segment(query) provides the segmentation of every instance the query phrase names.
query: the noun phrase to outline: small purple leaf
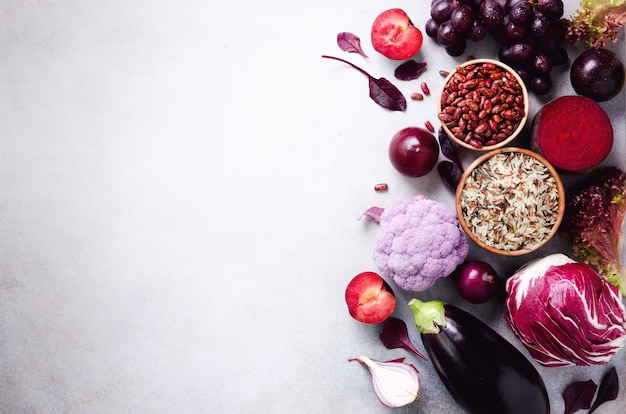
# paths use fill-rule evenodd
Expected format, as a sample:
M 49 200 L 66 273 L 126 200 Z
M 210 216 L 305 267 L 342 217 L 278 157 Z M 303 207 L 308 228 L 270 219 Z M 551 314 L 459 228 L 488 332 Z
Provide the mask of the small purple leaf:
M 378 224 L 380 224 L 381 216 L 384 210 L 384 208 L 378 207 L 371 207 L 362 213 L 358 216 L 357 220 L 359 220 L 364 216 L 368 217 Z
M 459 156 L 460 150 L 460 146 L 450 138 L 448 134 L 440 127 L 438 131 L 438 138 L 442 154 L 453 162 L 463 171 L 463 168 Z
M 385 322 L 379 336 L 384 346 L 389 349 L 402 348 L 414 353 L 425 361 L 429 360 L 421 353 L 417 349 L 411 341 L 408 334 L 407 326 L 401 319 L 390 317 Z
M 357 53 L 361 55 L 366 58 L 369 58 L 364 52 L 361 47 L 360 38 L 352 33 L 348 32 L 342 32 L 337 35 L 337 43 L 341 50 L 351 53 Z
M 565 410 L 564 414 L 571 414 L 581 409 L 587 409 L 591 406 L 597 387 L 593 380 L 585 381 L 576 381 L 569 384 L 562 394 L 565 404 Z
M 404 111 L 407 105 L 406 100 L 402 94 L 391 82 L 384 78 L 377 79 L 370 77 L 369 85 L 370 91 L 370 97 L 381 106 L 394 111 Z
M 397 79 L 405 81 L 408 81 L 416 79 L 426 70 L 427 63 L 423 62 L 419 63 L 414 60 L 408 60 L 398 66 L 395 70 L 394 74 Z
M 444 160 L 439 162 L 437 166 L 439 174 L 444 183 L 448 189 L 455 193 L 463 172 L 456 164 L 448 160 Z
M 616 399 L 618 394 L 619 388 L 619 382 L 615 367 L 612 367 L 603 377 L 600 384 L 598 389 L 598 393 L 595 401 L 590 409 L 589 414 L 593 413 L 600 405 L 606 402 L 611 401 Z
M 369 95 L 376 103 L 385 108 L 395 111 L 404 111 L 406 108 L 406 100 L 401 91 L 385 78 L 375 78 L 363 69 L 348 61 L 334 56 L 322 55 L 323 58 L 333 59 L 347 64 L 359 71 L 363 74 L 368 77 L 370 93 Z

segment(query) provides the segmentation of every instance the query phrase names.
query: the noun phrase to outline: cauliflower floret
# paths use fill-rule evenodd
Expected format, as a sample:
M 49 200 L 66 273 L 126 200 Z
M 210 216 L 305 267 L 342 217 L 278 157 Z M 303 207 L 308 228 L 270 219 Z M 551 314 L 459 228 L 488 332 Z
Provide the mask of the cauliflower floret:
M 403 289 L 411 291 L 422 291 L 432 286 L 439 277 L 447 277 L 466 259 L 469 247 L 467 237 L 460 228 L 455 212 L 444 204 L 419 195 L 412 200 L 400 200 L 385 208 L 380 218 L 380 227 L 377 233 L 373 255 L 375 264 L 384 276 L 391 278 Z

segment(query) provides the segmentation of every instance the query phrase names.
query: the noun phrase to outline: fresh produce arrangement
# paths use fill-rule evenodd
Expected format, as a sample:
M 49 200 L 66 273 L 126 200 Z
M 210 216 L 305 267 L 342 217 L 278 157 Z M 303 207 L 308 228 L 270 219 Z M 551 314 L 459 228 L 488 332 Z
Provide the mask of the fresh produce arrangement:
M 369 38 L 373 51 L 393 63 L 393 78 L 370 75 L 386 69 L 368 69 L 370 52 L 357 34 L 345 31 L 336 35 L 339 49 L 362 60 L 359 66 L 344 58 L 325 54 L 321 57 L 349 65 L 368 78 L 370 98 L 385 112 L 406 112 L 411 105 L 437 105 L 438 129 L 427 121 L 421 126 L 409 125 L 388 135 L 388 159 L 395 172 L 419 186 L 422 177 L 438 174 L 441 186 L 454 195 L 454 207 L 417 190 L 415 195 L 365 209 L 359 216 L 377 224 L 371 255 L 375 271 L 366 270 L 346 280 L 345 300 L 350 317 L 367 325 L 380 325 L 379 340 L 386 350 L 400 349 L 419 360 L 412 364 L 403 358 L 375 359 L 365 355 L 347 357 L 368 368 L 375 395 L 386 408 L 420 407 L 420 398 L 429 388 L 421 383 L 420 366 L 431 367 L 460 409 L 469 413 L 551 413 L 551 399 L 562 398 L 565 413 L 590 412 L 618 397 L 620 375 L 612 363 L 626 353 L 626 270 L 621 261 L 626 200 L 626 173 L 621 166 L 606 164 L 615 142 L 626 138 L 614 135 L 613 125 L 602 104 L 623 95 L 625 73 L 622 58 L 606 47 L 622 37 L 626 13 L 626 0 L 583 0 L 572 16 L 565 16 L 563 0 L 432 0 L 423 28 L 415 25 L 407 11 L 393 7 L 373 16 Z M 427 70 L 425 42 L 458 62 L 454 70 L 439 69 L 443 85 L 438 98 L 427 100 L 432 91 L 420 77 Z M 588 367 L 607 366 L 600 383 L 574 378 L 555 395 L 550 393 L 543 373 L 568 367 Z M 498 332 L 470 311 L 488 302 L 501 312 L 489 318 L 502 320 L 508 332 Z M 528 91 L 540 98 L 565 81 L 576 92 L 544 101 L 529 111 Z M 487 39 L 493 46 L 497 61 L 489 56 L 464 56 L 470 45 Z M 432 298 L 431 288 L 446 282 L 455 288 L 454 301 Z M 513 257 L 532 257 L 508 273 L 495 271 Z M 413 82 L 417 91 L 408 100 L 395 82 Z M 490 150 L 516 131 L 516 145 Z M 556 233 L 566 243 L 548 251 Z M 409 338 L 417 332 L 426 355 Z M 388 193 L 390 185 L 378 182 L 373 190 Z M 484 252 L 479 260 L 472 252 Z M 407 310 L 412 318 L 400 317 Z

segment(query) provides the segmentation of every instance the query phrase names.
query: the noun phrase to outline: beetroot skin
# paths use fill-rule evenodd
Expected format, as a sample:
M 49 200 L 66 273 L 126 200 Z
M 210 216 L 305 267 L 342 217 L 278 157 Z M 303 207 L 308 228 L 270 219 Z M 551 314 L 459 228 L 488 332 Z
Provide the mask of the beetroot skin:
M 556 168 L 564 173 L 580 173 L 590 169 L 601 163 L 610 152 L 613 142 L 613 130 L 610 120 L 604 110 L 594 101 L 588 97 L 570 95 L 558 98 L 546 104 L 538 111 L 533 120 L 532 127 L 532 149 L 542 155 Z

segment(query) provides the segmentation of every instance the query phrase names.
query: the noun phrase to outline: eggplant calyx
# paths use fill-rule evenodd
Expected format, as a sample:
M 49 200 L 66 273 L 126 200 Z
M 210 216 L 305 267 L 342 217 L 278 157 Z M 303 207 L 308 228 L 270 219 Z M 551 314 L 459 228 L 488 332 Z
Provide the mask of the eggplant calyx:
M 414 316 L 416 326 L 419 332 L 423 334 L 438 334 L 441 328 L 446 328 L 444 302 L 435 300 L 426 302 L 418 301 L 420 300 L 413 298 L 408 304 L 409 308 Z

